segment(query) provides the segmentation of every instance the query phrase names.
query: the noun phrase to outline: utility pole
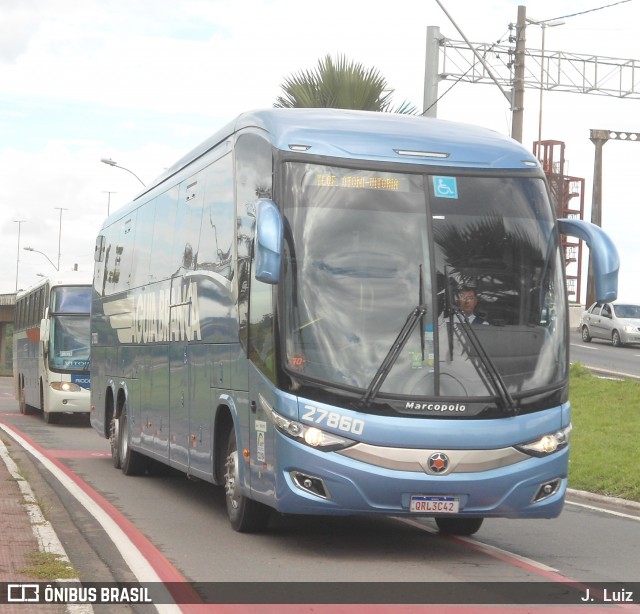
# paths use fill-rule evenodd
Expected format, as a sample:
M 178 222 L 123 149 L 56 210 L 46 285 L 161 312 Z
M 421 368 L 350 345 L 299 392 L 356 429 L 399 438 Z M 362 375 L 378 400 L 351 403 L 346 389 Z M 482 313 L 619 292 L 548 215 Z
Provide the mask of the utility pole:
M 17 295 L 18 289 L 19 268 L 20 258 L 19 259 L 20 252 L 20 244 L 21 228 L 21 224 L 25 222 L 25 220 L 13 220 L 13 222 L 18 223 L 18 245 L 17 250 L 16 273 L 16 284 L 15 289 Z
M 110 208 L 111 194 L 114 194 L 118 192 L 112 191 L 103 191 L 101 192 L 106 193 L 108 194 L 107 211 L 107 218 L 110 214 Z
M 594 170 L 591 215 L 591 222 L 598 226 L 602 226 L 602 190 L 603 148 L 604 144 L 610 140 L 620 140 L 625 141 L 640 142 L 640 133 L 605 130 L 596 130 L 592 129 L 590 132 L 590 140 L 595 144 Z M 586 307 L 590 306 L 595 300 L 595 293 L 592 268 L 590 259 L 588 273 L 587 284 Z
M 58 252 L 57 269 L 59 272 L 60 268 L 61 245 L 61 240 L 62 218 L 62 211 L 64 210 L 68 210 L 67 208 L 57 207 L 53 208 L 58 210 L 60 211 L 59 218 L 59 231 Z
M 437 117 L 438 81 L 439 81 L 438 70 L 439 46 L 443 38 L 438 26 L 429 26 L 427 29 L 427 37 L 423 106 L 423 116 L 433 118 Z
M 512 122 L 511 137 L 522 144 L 523 132 L 524 98 L 525 83 L 524 82 L 525 76 L 526 32 L 526 6 L 518 6 L 518 14 L 516 28 L 516 41 L 515 54 L 514 75 L 512 95 Z
M 465 41 L 466 48 L 468 48 L 474 55 L 479 63 L 482 65 L 486 72 L 494 83 L 500 90 L 508 101 L 512 104 L 512 96 L 503 87 L 499 80 L 494 74 L 486 59 L 466 37 L 458 25 L 453 19 L 440 0 L 435 0 L 442 10 Z M 445 38 L 440 39 L 444 43 Z M 437 81 L 433 82 L 437 85 Z
M 590 139 L 595 145 L 594 169 L 592 195 L 591 218 L 591 223 L 601 227 L 602 223 L 602 174 L 603 146 L 609 139 L 609 132 L 605 130 L 590 130 Z M 589 262 L 587 284 L 586 307 L 590 306 L 595 300 L 594 274 L 590 255 Z

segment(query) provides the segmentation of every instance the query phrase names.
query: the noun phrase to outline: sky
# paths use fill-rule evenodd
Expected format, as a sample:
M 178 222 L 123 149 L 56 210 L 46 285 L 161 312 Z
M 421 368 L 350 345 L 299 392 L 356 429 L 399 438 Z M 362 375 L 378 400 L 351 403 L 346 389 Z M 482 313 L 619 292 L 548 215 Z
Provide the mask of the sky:
M 0 255 L 4 264 L 0 271 L 0 293 L 12 293 L 55 271 L 59 258 L 60 270 L 92 270 L 95 238 L 105 217 L 131 200 L 145 184 L 244 110 L 272 107 L 286 78 L 299 71 L 315 68 L 320 57 L 340 54 L 380 71 L 394 91 L 393 102 L 409 101 L 422 110 L 427 26 L 439 26 L 442 36 L 459 42 L 462 37 L 435 0 L 404 0 L 393 4 L 361 0 L 327 0 L 314 5 L 298 0 L 171 0 L 0 0 Z M 545 29 L 545 50 L 640 60 L 640 0 L 482 0 L 440 0 L 471 43 L 505 42 L 509 24 L 517 22 L 518 4 L 526 7 L 527 17 L 542 21 L 570 15 L 562 26 Z M 585 178 L 585 219 L 590 219 L 595 148 L 589 138 L 591 128 L 640 133 L 640 100 L 552 91 L 543 93 L 543 138 L 565 142 L 566 174 Z M 640 261 L 638 196 L 634 188 L 640 164 L 640 142 L 608 141 L 604 147 L 602 225 L 616 243 L 621 261 L 619 298 L 640 302 L 637 274 Z M 508 136 L 512 125 L 509 104 L 497 86 L 443 80 L 439 85 L 438 118 L 482 125 Z M 538 135 L 539 91 L 525 90 L 523 144 L 530 150 Z M 541 27 L 527 27 L 527 47 L 541 48 Z M 108 157 L 128 171 L 99 162 Z

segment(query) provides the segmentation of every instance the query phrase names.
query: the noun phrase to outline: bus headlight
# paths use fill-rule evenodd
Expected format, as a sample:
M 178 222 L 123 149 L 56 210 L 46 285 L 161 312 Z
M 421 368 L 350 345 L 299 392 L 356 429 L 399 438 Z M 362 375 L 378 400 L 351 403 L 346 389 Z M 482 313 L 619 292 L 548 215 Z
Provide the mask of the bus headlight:
M 567 446 L 569 442 L 569 438 L 572 427 L 570 424 L 568 427 L 559 430 L 553 433 L 547 434 L 537 440 L 516 446 L 516 449 L 536 457 L 542 457 L 555 452 Z
M 355 443 L 353 440 L 328 432 L 314 426 L 309 426 L 287 418 L 277 413 L 275 410 L 271 409 L 271 418 L 276 429 L 284 435 L 309 446 L 324 451 L 332 451 L 349 447 Z
M 64 392 L 79 392 L 83 389 L 78 385 L 71 382 L 51 382 L 50 385 L 51 388 L 57 391 Z

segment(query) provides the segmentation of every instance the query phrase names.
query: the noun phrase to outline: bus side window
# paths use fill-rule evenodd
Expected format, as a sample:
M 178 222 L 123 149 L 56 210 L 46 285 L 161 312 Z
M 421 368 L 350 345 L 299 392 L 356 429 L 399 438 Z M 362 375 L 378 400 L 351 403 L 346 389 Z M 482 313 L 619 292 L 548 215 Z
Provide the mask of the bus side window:
M 233 171 L 231 155 L 225 155 L 206 169 L 204 180 L 205 187 L 201 230 L 200 233 L 198 267 L 207 270 L 220 274 L 224 278 L 231 280 L 233 276 L 233 246 L 235 223 L 233 193 Z
M 151 252 L 151 272 L 149 282 L 154 282 L 169 278 L 175 270 L 171 256 L 173 246 L 179 187 L 175 186 L 156 198 L 156 206 L 153 241 Z
M 99 235 L 96 240 L 94 252 L 94 262 L 102 262 L 104 258 L 104 254 L 105 250 L 104 245 L 105 239 L 104 235 Z

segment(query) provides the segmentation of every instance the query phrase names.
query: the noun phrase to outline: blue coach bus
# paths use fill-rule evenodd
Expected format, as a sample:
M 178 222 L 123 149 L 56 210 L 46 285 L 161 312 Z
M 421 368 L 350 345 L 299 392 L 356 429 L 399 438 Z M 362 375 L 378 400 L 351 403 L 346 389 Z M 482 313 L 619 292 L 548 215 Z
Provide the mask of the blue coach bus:
M 270 109 L 243 114 L 176 163 L 128 205 L 107 218 L 96 241 L 91 327 L 92 426 L 111 442 L 113 464 L 127 474 L 142 473 L 159 463 L 225 488 L 228 515 L 235 531 L 265 530 L 272 510 L 297 514 L 430 516 L 444 533 L 472 534 L 486 517 L 553 518 L 561 512 L 566 489 L 571 418 L 568 397 L 568 315 L 561 232 L 587 240 L 594 263 L 598 300 L 613 301 L 617 291 L 618 253 L 602 230 L 581 220 L 556 220 L 539 162 L 519 144 L 488 130 L 456 123 L 402 115 L 323 109 Z M 460 301 L 461 292 L 487 325 L 476 326 Z

